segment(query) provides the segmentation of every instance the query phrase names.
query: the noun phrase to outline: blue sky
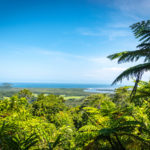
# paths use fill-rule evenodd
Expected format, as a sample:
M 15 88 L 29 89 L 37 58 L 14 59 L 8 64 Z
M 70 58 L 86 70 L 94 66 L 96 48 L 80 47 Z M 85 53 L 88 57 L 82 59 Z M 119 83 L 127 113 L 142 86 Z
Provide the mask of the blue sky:
M 123 64 L 119 65 L 115 62 L 110 61 L 105 57 L 113 53 L 125 50 L 134 50 L 139 41 L 134 38 L 129 26 L 139 21 L 149 19 L 150 13 L 150 0 L 70 0 L 12 0 L 0 0 L 0 62 L 1 66 L 0 73 L 0 82 L 46 82 L 69 83 L 110 83 L 124 70 L 128 67 L 132 66 L 134 64 Z M 142 79 L 149 80 L 149 75 L 147 72 Z

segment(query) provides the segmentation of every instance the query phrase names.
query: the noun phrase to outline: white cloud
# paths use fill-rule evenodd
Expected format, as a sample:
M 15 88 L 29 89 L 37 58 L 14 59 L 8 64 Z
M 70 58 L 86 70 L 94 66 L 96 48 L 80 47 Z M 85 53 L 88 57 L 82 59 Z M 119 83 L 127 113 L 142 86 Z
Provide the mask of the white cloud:
M 112 83 L 115 78 L 123 71 L 134 64 L 130 64 L 132 63 L 118 65 L 115 61 L 111 61 L 104 56 L 80 56 L 62 52 L 58 51 L 47 50 L 39 48 L 31 48 L 30 50 L 30 54 L 29 56 L 29 51 L 24 51 L 30 48 L 25 48 L 17 54 L 17 59 L 13 60 L 13 57 L 11 57 L 12 61 L 11 66 L 9 63 L 5 63 L 5 66 L 2 66 L 1 69 L 0 73 L 1 75 L 1 79 L 7 79 L 11 80 L 12 78 L 17 81 L 39 81 L 44 82 L 48 81 L 67 82 L 90 83 L 88 82 L 97 83 Z M 150 77 L 149 73 L 145 73 L 142 80 L 146 80 Z M 1 63 L 5 62 L 5 60 L 1 61 Z M 126 84 L 130 83 L 131 82 L 126 82 Z M 11 67 L 12 66 L 15 66 L 15 68 Z
M 106 68 L 101 68 L 93 69 L 92 71 L 92 69 L 85 74 L 85 78 L 88 78 L 90 80 L 99 81 L 101 83 L 112 83 L 115 78 L 123 71 L 127 68 L 113 67 L 104 67 Z
M 55 50 L 50 50 L 40 49 L 36 48 L 38 49 L 35 48 L 33 52 L 37 54 L 38 53 L 42 55 L 49 56 L 56 56 L 54 57 L 58 56 L 63 57 L 68 57 L 80 59 L 84 59 L 84 56 L 71 54 L 69 53 L 64 52 Z
M 50 50 L 36 49 L 35 47 L 34 52 L 39 53 L 42 55 L 61 55 L 65 53 L 63 53 L 58 51 Z
M 89 2 L 94 3 L 101 5 L 105 5 L 104 4 L 107 6 L 112 7 L 116 9 L 120 10 L 120 12 L 124 14 L 124 16 L 130 17 L 131 18 L 135 21 L 137 21 L 142 20 L 146 18 L 148 19 L 150 14 L 150 0 L 88 0 Z
M 146 72 L 143 74 L 142 80 L 147 81 L 149 81 L 150 79 L 150 71 Z
M 113 28 L 127 28 L 127 30 L 132 23 L 130 22 L 123 22 L 125 23 L 118 22 L 114 22 L 110 24 L 108 24 L 108 27 Z
M 128 68 L 122 67 L 113 67 L 111 68 L 104 68 L 104 70 L 111 71 L 116 71 L 114 72 L 118 71 L 116 72 L 121 72 L 125 70 L 126 69 Z
M 110 40 L 115 40 L 116 38 L 123 37 L 127 37 L 131 35 L 131 32 L 127 31 L 129 30 L 119 29 L 114 29 L 117 27 L 113 28 L 108 28 L 108 27 L 104 29 L 95 28 L 91 29 L 93 28 L 89 29 L 91 28 L 81 28 L 77 29 L 77 33 L 78 31 L 81 35 L 86 36 L 93 36 L 106 37 Z
M 57 51 L 39 50 L 41 51 L 36 51 L 39 53 L 46 56 L 52 55 L 56 57 L 60 57 L 64 58 L 62 60 L 58 60 L 59 63 L 60 65 L 56 67 L 55 70 L 46 73 L 48 77 L 49 74 L 61 74 L 62 77 L 66 80 L 71 80 L 85 82 L 98 82 L 103 83 L 107 82 L 108 83 L 112 83 L 113 81 L 118 75 L 129 67 L 130 67 L 137 64 L 136 63 L 132 64 L 133 63 L 125 64 L 118 65 L 116 61 L 110 61 L 108 58 L 104 57 L 91 57 L 93 56 L 90 57 L 74 55 L 68 53 L 64 53 Z M 148 80 L 149 78 L 149 73 L 145 73 L 143 77 L 143 80 Z M 122 83 L 130 84 L 132 80 L 127 82 L 126 80 Z M 54 64 L 58 61 L 55 61 L 54 63 L 52 59 L 51 63 Z M 68 65 L 66 66 L 64 68 L 64 65 Z M 59 80 L 59 77 L 57 77 L 58 79 L 56 80 Z M 51 76 L 52 78 L 54 77 L 52 76 Z M 60 68 L 57 67 L 62 67 Z M 63 70 L 61 69 L 62 68 L 63 68 Z M 69 69 L 69 73 L 68 71 Z
M 88 59 L 89 61 L 94 62 L 100 64 L 98 63 L 103 64 L 110 63 L 110 60 L 105 57 L 92 57 Z
M 114 0 L 114 3 L 115 7 L 120 9 L 121 11 L 126 12 L 133 13 L 131 14 L 137 15 L 135 14 L 142 15 L 146 15 L 146 16 L 150 15 L 150 1 L 148 0 Z

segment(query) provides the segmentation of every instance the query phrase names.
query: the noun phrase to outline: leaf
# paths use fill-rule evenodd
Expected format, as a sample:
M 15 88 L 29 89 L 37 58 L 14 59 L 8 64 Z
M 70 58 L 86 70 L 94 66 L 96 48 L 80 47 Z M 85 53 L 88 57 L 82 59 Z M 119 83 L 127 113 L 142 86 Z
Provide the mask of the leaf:
M 139 65 L 135 66 L 134 66 L 128 69 L 123 72 L 113 81 L 112 85 L 117 83 L 117 82 L 121 81 L 125 78 L 127 78 L 129 80 L 130 77 L 137 77 L 139 73 L 144 73 L 142 72 L 150 70 L 150 63 L 146 63 L 142 64 Z

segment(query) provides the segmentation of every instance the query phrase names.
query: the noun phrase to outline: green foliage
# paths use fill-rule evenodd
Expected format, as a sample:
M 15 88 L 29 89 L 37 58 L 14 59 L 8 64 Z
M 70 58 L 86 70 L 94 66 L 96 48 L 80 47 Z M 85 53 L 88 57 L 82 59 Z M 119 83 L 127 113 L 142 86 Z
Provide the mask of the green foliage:
M 32 95 L 32 92 L 27 89 L 25 89 L 21 90 L 18 94 L 18 97 L 21 98 L 23 97 L 27 99 L 31 99 Z
M 114 84 L 118 82 L 123 80 L 125 78 L 129 79 L 130 77 L 134 77 L 137 79 L 136 83 L 138 83 L 141 77 L 144 72 L 150 70 L 150 20 L 146 21 L 139 22 L 130 26 L 133 31 L 136 38 L 139 38 L 139 41 L 143 42 L 137 46 L 138 50 L 131 51 L 127 51 L 119 53 L 118 53 L 108 56 L 108 58 L 112 60 L 117 59 L 118 59 L 118 63 L 131 62 L 139 60 L 139 58 L 145 57 L 144 58 L 144 63 L 142 64 L 137 65 L 130 68 L 129 68 L 121 73 L 114 81 L 112 84 Z M 136 90 L 137 85 L 135 83 L 135 92 Z
M 127 86 L 123 87 L 120 87 L 116 89 L 115 90 L 115 94 L 112 95 L 112 101 L 116 103 L 118 105 L 125 106 L 129 103 L 130 99 L 131 90 L 130 92 L 131 87 Z
M 79 149 L 77 150 L 88 149 L 92 150 L 99 149 L 115 149 L 122 150 L 126 149 L 135 150 L 142 150 L 140 149 L 148 150 L 150 145 L 150 107 L 149 82 L 145 82 L 141 81 L 137 90 L 137 94 L 132 103 L 129 101 L 130 89 L 132 87 L 121 87 L 115 90 L 114 95 L 102 94 L 91 95 L 85 98 L 81 106 L 72 107 L 65 105 L 65 101 L 63 97 L 54 95 L 49 95 L 41 94 L 35 96 L 27 90 L 23 90 L 11 97 L 0 100 L 0 149 L 9 150 L 7 149 L 18 150 L 36 149 L 55 150 L 70 150 Z M 34 101 L 29 101 L 31 95 Z
M 0 148 L 3 150 L 27 150 L 34 146 L 38 141 L 38 138 L 36 134 L 30 134 L 27 138 L 27 135 L 22 136 L 22 135 L 17 133 L 17 126 L 14 124 L 11 125 L 5 122 L 4 121 L 0 128 Z
M 63 97 L 52 95 L 45 96 L 42 94 L 40 94 L 37 98 L 37 100 L 33 102 L 32 109 L 33 115 L 38 116 L 44 116 L 51 120 L 53 120 L 53 115 L 65 109 L 65 106 Z
M 74 96 L 72 97 L 77 96 L 88 96 L 92 94 L 90 92 L 86 92 L 85 93 L 84 88 L 28 88 L 28 90 L 30 90 L 33 94 L 33 96 L 37 97 L 35 96 L 41 94 L 45 93 L 43 94 L 47 95 L 51 94 L 56 95 L 64 95 L 66 97 Z M 5 88 L 2 86 L 0 86 L 0 98 L 6 97 L 10 97 L 14 95 L 15 94 L 16 94 L 22 90 L 25 90 L 22 88 L 15 88 L 13 87 L 9 88 Z

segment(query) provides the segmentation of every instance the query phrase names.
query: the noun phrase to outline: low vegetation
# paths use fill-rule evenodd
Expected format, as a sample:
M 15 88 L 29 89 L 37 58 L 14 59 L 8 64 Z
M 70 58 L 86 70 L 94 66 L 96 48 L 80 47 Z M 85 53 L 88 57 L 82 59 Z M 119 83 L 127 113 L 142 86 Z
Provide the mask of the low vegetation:
M 42 94 L 42 93 L 47 94 L 62 95 L 71 97 L 69 96 L 88 96 L 92 93 L 90 92 L 86 92 L 85 93 L 84 88 L 28 88 L 31 92 L 38 95 L 38 94 Z M 0 98 L 6 97 L 10 97 L 17 93 L 21 90 L 23 90 L 23 88 L 16 88 L 12 87 L 8 88 L 0 87 Z

